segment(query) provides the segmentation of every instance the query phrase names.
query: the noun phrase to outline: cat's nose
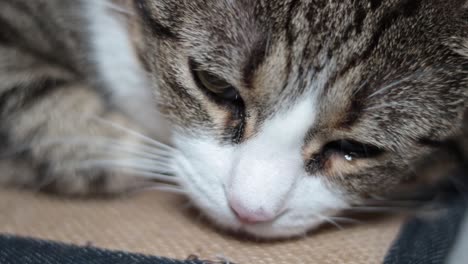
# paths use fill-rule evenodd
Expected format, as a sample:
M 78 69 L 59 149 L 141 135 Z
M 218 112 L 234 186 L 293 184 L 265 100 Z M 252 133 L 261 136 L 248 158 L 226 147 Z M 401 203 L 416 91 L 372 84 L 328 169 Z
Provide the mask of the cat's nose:
M 239 200 L 235 199 L 230 199 L 229 203 L 232 210 L 236 216 L 239 221 L 244 224 L 256 224 L 260 223 L 269 222 L 276 218 L 276 214 L 272 212 L 269 212 L 262 207 L 253 208 L 249 208 L 242 204 Z

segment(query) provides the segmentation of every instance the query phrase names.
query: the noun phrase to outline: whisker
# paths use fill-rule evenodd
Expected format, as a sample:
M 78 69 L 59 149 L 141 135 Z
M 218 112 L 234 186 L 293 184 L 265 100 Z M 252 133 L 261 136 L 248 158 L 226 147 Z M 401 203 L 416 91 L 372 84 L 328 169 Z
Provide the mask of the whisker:
M 177 177 L 179 177 L 182 179 L 187 180 L 192 182 L 191 187 L 196 188 L 199 193 L 207 193 L 207 190 L 203 189 L 202 185 L 198 184 L 196 180 L 197 180 L 197 177 L 186 177 L 186 175 L 189 175 L 194 173 L 190 163 L 187 159 L 183 154 L 179 152 L 179 155 L 174 156 L 174 161 L 177 165 L 177 169 L 181 170 L 184 174 L 180 174 L 180 172 L 177 173 Z M 205 195 L 205 198 L 209 200 L 211 202 L 216 205 L 220 202 L 213 198 L 209 195 Z
M 157 141 L 136 131 L 116 123 L 103 119 L 99 117 L 93 117 L 93 119 L 116 129 L 127 133 L 141 139 L 142 140 L 157 147 L 172 151 L 177 152 L 178 150 L 166 144 Z
M 418 78 L 424 74 L 424 72 L 418 71 L 417 71 L 407 76 L 396 81 L 390 83 L 382 87 L 378 90 L 370 95 L 369 94 L 369 99 L 374 97 L 385 92 L 386 91 L 396 86 L 413 78 L 417 79 Z
M 366 212 L 373 213 L 386 213 L 405 212 L 411 212 L 415 210 L 410 208 L 404 207 L 393 207 L 373 206 L 356 206 L 354 207 L 345 209 L 345 211 L 354 212 L 359 212 L 368 213 Z
M 147 162 L 143 160 L 135 160 L 129 159 L 123 160 L 125 159 L 117 160 L 119 159 L 112 160 L 91 160 L 83 161 L 80 167 L 87 168 L 99 167 L 100 168 L 123 168 L 141 170 L 151 172 L 173 172 L 170 166 L 166 164 L 161 163 Z
M 145 151 L 137 150 L 133 148 L 125 148 L 125 146 L 112 146 L 108 148 L 111 150 L 121 151 L 123 153 L 131 154 L 135 156 L 135 157 L 142 158 L 146 160 L 157 161 L 161 162 L 165 162 L 167 163 L 171 161 L 170 157 L 162 155 L 157 155 L 160 153 L 153 153 Z
M 124 144 L 117 141 L 114 142 L 110 141 L 108 146 L 106 146 L 107 148 L 112 149 L 118 150 L 125 151 L 132 154 L 148 157 L 148 159 L 154 159 L 167 161 L 171 157 L 173 156 L 173 153 L 163 150 L 155 149 L 155 148 L 143 145 L 128 144 L 126 143 Z
M 325 221 L 341 230 L 345 229 L 342 227 L 344 226 L 342 226 L 335 221 L 329 217 L 322 215 L 317 215 L 315 216 Z
M 400 84 L 403 82 L 407 81 L 410 78 L 408 77 L 401 79 L 391 83 L 385 86 L 384 86 L 375 92 L 371 94 L 368 98 L 372 98 Z
M 360 224 L 364 223 L 362 221 L 347 217 L 338 217 L 334 216 L 336 217 L 328 217 L 331 219 L 337 222 L 347 223 L 352 224 Z
M 338 171 L 337 172 L 337 173 L 340 179 L 344 180 L 345 178 L 344 174 L 342 172 Z
M 172 155 L 173 151 L 165 149 L 159 149 L 154 147 L 156 146 L 151 146 L 143 144 L 137 144 L 123 143 L 117 140 L 102 137 L 100 138 L 94 138 L 101 141 L 104 143 L 108 143 L 110 147 L 111 146 L 115 145 L 120 146 L 133 147 L 131 148 L 135 149 L 139 148 L 142 149 L 147 153 L 149 154 L 163 156 L 168 157 Z
M 82 162 L 81 166 L 76 167 L 79 168 L 99 168 L 103 169 L 108 168 L 113 169 L 117 169 L 117 168 L 125 170 L 129 175 L 139 177 L 143 177 L 147 179 L 165 182 L 176 184 L 180 183 L 179 179 L 175 176 L 173 176 L 173 172 L 171 168 L 159 167 L 150 167 L 150 169 L 146 166 L 140 166 L 137 164 L 126 164 L 117 160 L 97 160 L 95 161 L 90 161 Z
M 144 171 L 132 170 L 131 172 L 135 174 L 137 176 L 141 176 L 149 179 L 167 182 L 178 184 L 179 184 L 179 180 L 174 176 L 170 176 L 159 173 L 149 172 Z
M 172 151 L 165 149 L 158 149 L 153 146 L 149 146 L 144 144 L 138 144 L 124 143 L 116 139 L 109 138 L 105 137 L 96 136 L 90 137 L 85 137 L 76 136 L 72 137 L 50 138 L 42 141 L 39 143 L 43 146 L 53 145 L 60 144 L 77 145 L 82 144 L 95 144 L 104 145 L 104 147 L 108 147 L 117 145 L 122 146 L 137 148 L 143 148 L 152 154 L 168 156 L 172 155 Z
M 41 146 L 45 147 L 59 144 L 76 145 L 81 145 L 85 146 L 91 144 L 103 147 L 96 154 L 102 155 L 103 154 L 110 154 L 118 156 L 118 152 L 132 155 L 136 157 L 141 158 L 155 162 L 162 162 L 167 163 L 171 162 L 171 157 L 175 154 L 171 152 L 166 150 L 157 149 L 151 146 L 140 144 L 123 143 L 117 140 L 103 137 L 74 137 L 70 138 L 49 139 L 41 142 Z M 17 150 L 18 152 L 21 150 Z
M 170 186 L 171 185 L 164 186 L 160 185 L 162 186 L 158 186 L 150 187 L 146 190 L 151 191 L 162 191 L 167 192 L 174 193 L 182 195 L 186 195 L 187 193 L 187 192 L 181 189 Z
M 426 199 L 424 200 L 415 200 L 417 199 L 409 200 L 404 200 L 403 197 L 400 199 L 397 197 L 393 198 L 389 198 L 385 200 L 377 200 L 367 199 L 365 202 L 366 205 L 371 206 L 388 206 L 386 207 L 395 206 L 399 207 L 412 208 L 419 207 L 425 204 L 430 201 Z
M 385 103 L 378 105 L 368 107 L 367 106 L 365 110 L 376 110 L 384 108 L 395 107 L 413 108 L 417 108 L 416 106 L 412 105 L 405 104 L 400 102 L 391 102 L 389 103 Z
M 186 195 L 188 193 L 187 192 L 180 188 L 167 184 L 158 184 L 160 183 L 147 187 L 141 188 L 137 190 L 136 190 L 132 193 L 137 193 L 155 191 L 160 191 L 165 192 L 178 194 L 182 195 Z
M 369 80 L 365 80 L 355 91 L 353 91 L 352 95 L 354 96 L 358 94 L 369 82 Z

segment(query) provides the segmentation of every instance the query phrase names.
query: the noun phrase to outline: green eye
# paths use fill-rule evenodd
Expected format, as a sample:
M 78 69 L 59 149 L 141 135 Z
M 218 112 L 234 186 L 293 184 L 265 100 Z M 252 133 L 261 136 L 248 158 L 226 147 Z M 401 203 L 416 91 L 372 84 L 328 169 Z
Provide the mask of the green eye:
M 199 70 L 194 72 L 195 75 L 198 80 L 200 85 L 205 89 L 220 99 L 231 101 L 237 100 L 239 96 L 237 91 L 234 87 L 224 80 L 206 71 Z

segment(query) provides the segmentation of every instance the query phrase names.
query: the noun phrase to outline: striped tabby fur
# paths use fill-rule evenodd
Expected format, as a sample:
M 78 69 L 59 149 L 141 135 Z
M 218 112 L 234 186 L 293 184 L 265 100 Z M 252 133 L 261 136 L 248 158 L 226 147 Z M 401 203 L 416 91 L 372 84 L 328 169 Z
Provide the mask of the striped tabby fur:
M 110 146 L 118 143 L 133 148 L 138 145 L 139 140 L 112 126 L 116 124 L 136 129 L 146 123 L 141 116 L 158 117 L 153 114 L 154 105 L 146 78 L 137 57 L 139 28 L 128 21 L 131 13 L 129 0 L 117 2 L 86 0 L 1 0 L 0 5 L 0 167 L 1 174 L 0 183 L 17 185 L 37 189 L 51 190 L 61 193 L 74 195 L 121 192 L 141 185 L 144 179 L 136 179 L 118 170 L 103 168 L 87 168 L 86 162 L 101 159 L 129 158 L 129 154 L 115 153 Z M 117 143 L 105 143 L 103 139 L 116 141 Z
M 442 147 L 461 135 L 468 95 L 468 4 L 466 0 L 173 0 L 0 0 L 0 156 L 1 182 L 70 194 L 115 193 L 147 185 L 149 180 L 163 180 L 181 186 L 157 185 L 166 190 L 182 192 L 213 221 L 222 227 L 260 237 L 286 237 L 300 235 L 325 222 L 335 223 L 343 219 L 334 215 L 342 210 L 368 209 L 368 202 L 395 195 L 406 187 L 431 183 L 441 174 L 427 168 L 440 162 L 444 170 L 459 165 Z M 154 131 L 163 139 L 161 129 L 167 127 L 153 109 L 156 105 L 171 123 L 171 147 L 135 132 Z M 208 79 L 221 86 L 213 88 Z

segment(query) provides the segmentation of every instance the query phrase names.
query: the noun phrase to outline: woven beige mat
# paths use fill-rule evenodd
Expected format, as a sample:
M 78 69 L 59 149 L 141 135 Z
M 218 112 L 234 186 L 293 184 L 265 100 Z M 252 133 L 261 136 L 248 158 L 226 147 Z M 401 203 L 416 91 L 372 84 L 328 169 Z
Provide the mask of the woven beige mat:
M 193 254 L 199 255 L 202 259 L 213 259 L 223 257 L 236 263 L 276 263 L 280 264 L 301 263 L 325 263 L 336 264 L 381 263 L 386 251 L 397 233 L 402 221 L 401 217 L 390 217 L 368 220 L 363 223 L 351 226 L 345 226 L 343 230 L 330 227 L 313 233 L 302 239 L 272 243 L 262 243 L 243 240 L 217 231 L 190 211 L 184 208 L 184 201 L 178 197 L 169 194 L 147 193 L 134 196 L 109 200 L 68 200 L 27 192 L 0 190 L 0 233 L 5 233 L 54 240 L 82 245 L 91 245 L 104 248 L 122 250 L 183 259 Z

